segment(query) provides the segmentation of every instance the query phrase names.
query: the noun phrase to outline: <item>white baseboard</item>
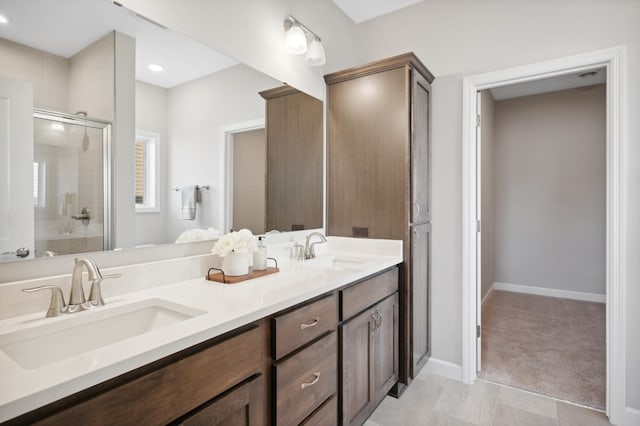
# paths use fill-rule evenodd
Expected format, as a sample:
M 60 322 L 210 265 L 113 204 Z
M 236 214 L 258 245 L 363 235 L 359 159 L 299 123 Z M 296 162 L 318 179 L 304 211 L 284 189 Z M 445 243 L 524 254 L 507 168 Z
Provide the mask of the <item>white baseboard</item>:
M 438 359 L 431 357 L 419 374 L 426 373 L 430 373 L 445 377 L 454 380 L 458 381 L 462 381 L 462 369 L 461 365 L 459 365 Z
M 483 298 L 482 297 L 481 304 L 483 305 L 490 294 L 494 291 L 496 282 L 494 282 L 489 289 Z
M 623 420 L 624 424 L 620 426 L 631 426 L 636 425 L 634 426 L 640 425 L 640 410 L 630 407 L 626 407 L 625 412 L 625 417 Z
M 492 286 L 492 290 L 501 290 L 522 293 L 569 299 L 593 302 L 601 303 L 605 303 L 606 299 L 605 295 L 592 293 L 571 291 L 540 287 L 530 286 L 499 282 L 494 282 Z

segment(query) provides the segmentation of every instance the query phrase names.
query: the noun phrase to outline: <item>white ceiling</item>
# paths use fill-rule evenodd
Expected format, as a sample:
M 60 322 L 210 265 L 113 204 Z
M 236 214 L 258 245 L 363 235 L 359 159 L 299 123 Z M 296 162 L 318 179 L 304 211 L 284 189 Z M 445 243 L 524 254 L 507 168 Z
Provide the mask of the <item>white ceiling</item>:
M 63 57 L 69 58 L 109 32 L 114 30 L 128 35 L 136 39 L 136 79 L 167 88 L 192 80 L 234 65 L 239 62 L 185 36 L 150 23 L 124 8 L 114 5 L 111 0 L 1 0 L 0 5 L 0 13 L 10 20 L 9 24 L 0 26 L 0 37 Z M 165 66 L 165 71 L 161 73 L 153 73 L 146 68 L 149 63 L 156 63 Z
M 420 2 L 424 0 L 333 0 L 336 5 L 357 24 L 367 20 L 375 18 Z
M 495 100 L 500 100 L 564 90 L 601 84 L 606 82 L 606 70 L 603 68 L 591 70 L 592 71 L 597 71 L 597 74 L 591 77 L 583 78 L 578 75 L 589 71 L 585 70 L 576 73 L 568 74 L 549 78 L 520 83 L 494 88 L 490 89 Z

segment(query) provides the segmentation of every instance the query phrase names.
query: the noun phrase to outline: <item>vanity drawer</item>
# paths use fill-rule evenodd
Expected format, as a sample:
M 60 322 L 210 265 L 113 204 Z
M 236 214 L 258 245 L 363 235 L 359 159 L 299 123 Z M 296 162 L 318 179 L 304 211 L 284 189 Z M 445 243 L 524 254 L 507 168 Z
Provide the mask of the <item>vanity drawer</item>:
M 297 425 L 327 400 L 331 396 L 335 394 L 337 389 L 337 337 L 335 331 L 291 357 L 274 365 L 274 388 L 276 393 L 275 424 L 280 425 Z
M 373 277 L 340 291 L 342 303 L 342 309 L 341 320 L 345 320 L 357 314 L 365 309 L 397 291 L 398 291 L 398 267 Z
M 333 396 L 327 401 L 300 425 L 303 426 L 336 426 L 338 422 L 337 411 L 337 396 Z
M 327 332 L 335 329 L 338 321 L 338 299 L 336 293 L 298 308 L 290 312 L 272 318 L 274 334 L 273 358 L 277 360 L 316 338 Z

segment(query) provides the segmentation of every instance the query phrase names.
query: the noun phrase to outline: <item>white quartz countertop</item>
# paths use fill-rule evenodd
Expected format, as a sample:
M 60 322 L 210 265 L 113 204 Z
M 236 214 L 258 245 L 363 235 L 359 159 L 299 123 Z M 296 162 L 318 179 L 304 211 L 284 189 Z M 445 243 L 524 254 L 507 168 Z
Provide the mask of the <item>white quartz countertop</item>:
M 207 281 L 203 278 L 186 280 L 107 298 L 105 306 L 93 310 L 44 319 L 44 312 L 0 320 L 0 423 L 147 364 L 275 313 L 393 266 L 402 262 L 402 242 L 387 240 L 356 240 L 344 238 L 330 238 L 329 248 L 318 254 L 317 260 L 295 262 L 279 258 L 281 270 L 277 273 L 231 285 Z M 9 334 L 59 322 L 85 315 L 88 320 L 99 312 L 111 309 L 126 309 L 126 305 L 140 303 L 151 299 L 158 300 L 180 305 L 201 313 L 194 317 L 36 368 L 24 368 L 2 350 L 2 343 Z M 327 267 L 332 258 L 347 259 L 345 267 Z M 355 260 L 353 266 L 349 266 L 348 260 Z M 68 344 L 68 342 L 55 342 L 52 344 Z

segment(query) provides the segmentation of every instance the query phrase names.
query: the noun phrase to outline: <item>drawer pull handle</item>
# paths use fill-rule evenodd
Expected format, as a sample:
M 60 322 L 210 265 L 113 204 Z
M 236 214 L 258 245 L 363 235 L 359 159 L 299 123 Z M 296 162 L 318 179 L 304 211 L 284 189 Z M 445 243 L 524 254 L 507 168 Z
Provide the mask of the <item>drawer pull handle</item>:
M 300 324 L 300 329 L 303 330 L 309 328 L 315 327 L 319 322 L 319 318 L 314 318 L 312 322 Z
M 304 388 L 309 387 L 315 385 L 319 380 L 320 376 L 320 372 L 315 372 L 313 376 L 314 376 L 314 379 L 312 381 L 308 382 L 303 382 L 300 386 L 301 389 L 306 389 Z

